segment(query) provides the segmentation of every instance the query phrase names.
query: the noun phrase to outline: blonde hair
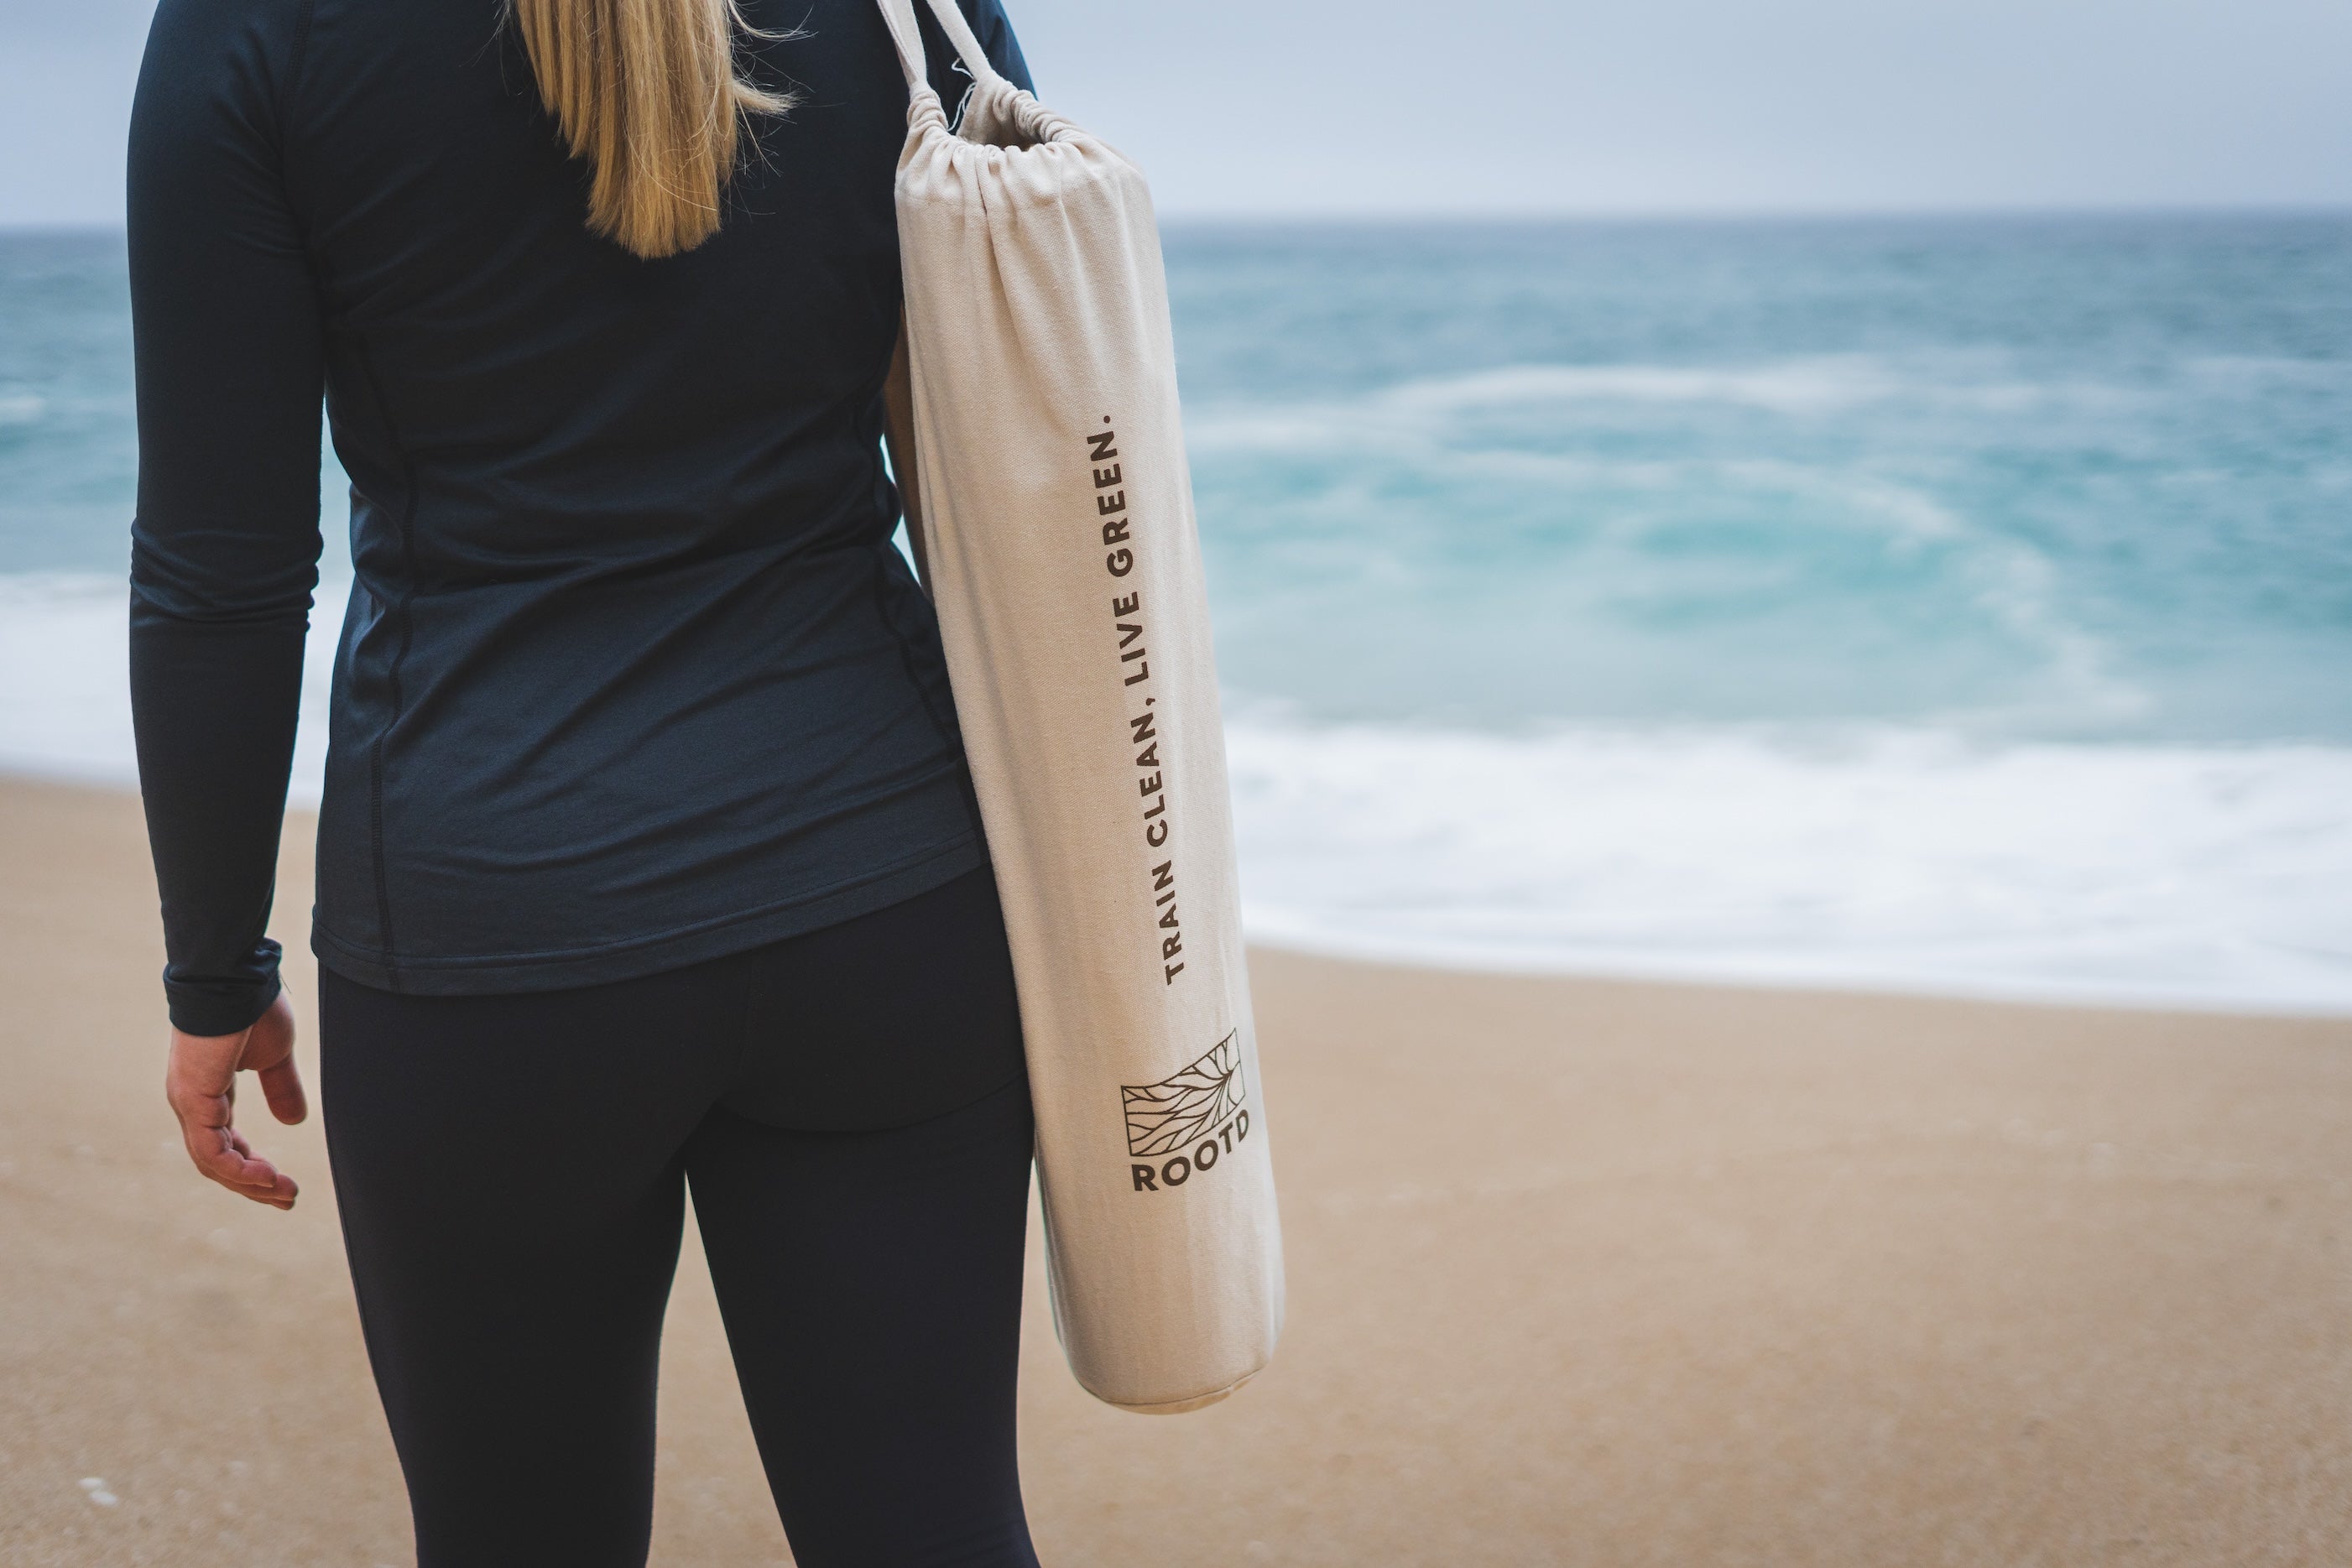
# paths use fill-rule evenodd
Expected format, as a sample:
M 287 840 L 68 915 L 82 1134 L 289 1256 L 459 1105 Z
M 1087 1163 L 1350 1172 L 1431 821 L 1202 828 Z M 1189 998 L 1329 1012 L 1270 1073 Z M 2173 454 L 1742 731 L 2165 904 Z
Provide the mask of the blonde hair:
M 750 113 L 780 113 L 793 107 L 793 97 L 758 88 L 738 74 L 733 50 L 737 30 L 751 31 L 733 0 L 509 0 L 544 102 L 575 155 L 593 165 L 588 225 L 640 257 L 656 258 L 693 249 L 719 229 L 721 192 L 735 165 L 741 121 Z

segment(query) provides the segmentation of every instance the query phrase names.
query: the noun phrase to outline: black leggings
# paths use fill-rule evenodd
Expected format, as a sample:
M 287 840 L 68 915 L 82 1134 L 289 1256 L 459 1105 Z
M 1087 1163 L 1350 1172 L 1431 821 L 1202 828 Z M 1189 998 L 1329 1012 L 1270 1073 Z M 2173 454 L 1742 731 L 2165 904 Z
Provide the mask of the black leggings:
M 650 1537 L 658 1343 L 689 1184 L 752 1427 L 793 1550 L 803 1568 L 1035 1564 L 1019 1492 L 1014 1441 L 1015 1369 L 1032 1125 L 1008 957 L 992 881 L 982 871 L 898 905 L 759 950 L 645 978 L 561 992 L 456 998 L 399 996 L 322 974 L 323 1095 L 333 1175 L 370 1355 L 411 1495 L 420 1568 L 640 1568 Z

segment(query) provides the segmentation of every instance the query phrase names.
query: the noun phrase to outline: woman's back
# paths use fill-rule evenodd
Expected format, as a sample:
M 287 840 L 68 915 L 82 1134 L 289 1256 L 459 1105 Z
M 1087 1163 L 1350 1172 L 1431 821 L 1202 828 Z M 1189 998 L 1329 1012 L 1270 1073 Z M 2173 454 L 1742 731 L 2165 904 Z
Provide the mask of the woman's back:
M 684 254 L 647 262 L 587 230 L 587 166 L 569 157 L 499 0 L 163 0 L 134 120 L 131 213 L 143 449 L 133 580 L 142 754 L 244 727 L 243 760 L 282 792 L 290 703 L 208 715 L 195 671 L 230 661 L 255 692 L 282 686 L 316 559 L 317 410 L 322 386 L 352 494 L 355 590 L 339 654 L 315 944 L 327 965 L 363 983 L 425 992 L 532 989 L 616 979 L 740 949 L 882 906 L 982 861 L 930 610 L 889 541 L 898 503 L 880 465 L 881 391 L 897 334 L 899 287 L 890 184 L 907 101 L 896 59 L 871 0 L 750 4 L 751 24 L 799 36 L 751 41 L 745 74 L 800 99 L 789 117 L 755 119 L 715 237 Z M 252 782 L 220 778 L 160 810 L 159 857 L 198 862 L 261 829 L 218 814 L 254 798 Z M 1021 74 L 1017 47 L 994 0 L 966 7 L 1003 69 Z M 176 815 L 212 813 L 210 844 L 168 831 Z M 191 987 L 232 984 L 174 955 Z

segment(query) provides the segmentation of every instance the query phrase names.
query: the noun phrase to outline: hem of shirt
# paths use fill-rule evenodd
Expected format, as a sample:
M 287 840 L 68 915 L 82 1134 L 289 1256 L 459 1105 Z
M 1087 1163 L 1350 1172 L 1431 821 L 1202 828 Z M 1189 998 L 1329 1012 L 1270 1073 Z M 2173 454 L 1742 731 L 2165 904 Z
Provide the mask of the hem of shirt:
M 537 955 L 388 959 L 383 953 L 342 941 L 314 920 L 310 948 L 322 967 L 361 985 L 405 995 L 488 995 L 567 989 L 632 979 L 743 952 L 858 917 L 929 892 L 989 863 L 982 840 L 974 832 L 940 849 L 866 878 L 780 904 L 768 905 L 677 931 L 579 950 Z

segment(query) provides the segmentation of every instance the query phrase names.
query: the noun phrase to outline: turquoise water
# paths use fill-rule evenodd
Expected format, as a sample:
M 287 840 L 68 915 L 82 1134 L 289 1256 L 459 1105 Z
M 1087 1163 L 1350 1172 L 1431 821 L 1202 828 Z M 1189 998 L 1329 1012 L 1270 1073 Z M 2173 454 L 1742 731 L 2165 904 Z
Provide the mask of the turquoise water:
M 2352 214 L 1171 229 L 1166 242 L 1189 431 L 1225 685 L 1247 911 L 1259 936 L 1311 946 L 1468 963 L 2270 1007 L 2352 1009 Z M 121 576 L 134 476 L 127 314 L 119 235 L 0 235 L 0 762 L 124 778 L 130 755 L 120 695 Z M 329 634 L 347 571 L 331 557 L 320 618 Z M 297 789 L 316 788 L 316 737 L 307 735 Z
M 120 235 L 99 234 L 0 234 L 0 572 L 117 570 L 127 565 L 127 531 L 137 476 L 127 278 Z
M 1959 723 L 2016 735 L 2212 741 L 2352 737 L 2352 220 L 2286 218 L 1707 225 L 1180 234 L 1169 253 L 1204 533 L 1210 543 L 1229 680 L 1323 714 L 1465 721 L 1853 720 Z

